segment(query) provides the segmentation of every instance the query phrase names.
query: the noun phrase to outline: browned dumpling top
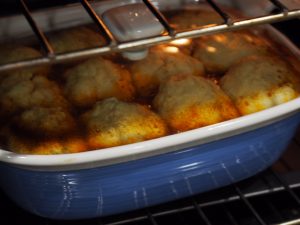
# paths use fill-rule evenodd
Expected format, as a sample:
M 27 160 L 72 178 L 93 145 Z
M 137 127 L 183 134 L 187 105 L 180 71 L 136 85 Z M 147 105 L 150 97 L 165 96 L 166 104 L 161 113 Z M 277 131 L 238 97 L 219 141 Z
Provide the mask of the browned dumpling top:
M 64 108 L 60 107 L 32 107 L 32 108 L 25 110 L 14 118 L 14 126 L 18 127 L 18 129 L 24 131 L 22 132 L 30 133 L 35 136 L 42 137 L 54 137 L 67 136 L 75 131 L 77 126 L 75 120 L 68 110 Z
M 261 57 L 252 57 L 246 58 L 242 61 L 229 69 L 229 70 L 221 80 L 220 84 L 223 90 L 233 99 L 239 110 L 242 114 L 249 114 L 286 102 L 299 96 L 299 79 L 286 63 L 276 57 Z
M 122 100 L 129 100 L 133 99 L 135 92 L 132 82 L 131 76 L 127 70 L 121 66 L 106 59 L 100 57 L 96 57 L 88 60 L 68 70 L 65 75 L 66 79 L 66 83 L 64 88 L 66 96 L 70 102 L 76 106 L 81 107 L 85 107 L 92 106 L 96 102 L 103 99 L 111 97 L 115 97 Z
M 133 63 L 130 68 L 132 75 L 134 83 L 140 96 L 150 96 L 154 94 L 157 90 L 162 82 L 169 77 L 180 74 L 186 74 L 198 76 L 204 76 L 204 68 L 202 63 L 196 59 L 190 56 L 180 52 L 178 48 L 174 46 L 161 45 L 150 49 L 148 56 L 144 59 Z
M 80 137 L 70 137 L 50 139 L 49 138 L 45 139 L 34 139 L 18 135 L 19 134 L 11 133 L 7 133 L 7 146 L 11 151 L 22 154 L 50 155 L 55 154 L 59 154 L 76 153 L 86 151 L 88 148 L 84 140 Z
M 163 83 L 157 95 L 154 100 L 154 106 L 162 117 L 174 131 L 185 131 L 212 124 L 237 117 L 239 115 L 234 105 L 227 95 L 215 84 L 209 80 L 200 77 L 185 75 L 173 76 L 164 83 Z
M 147 107 L 139 104 L 119 101 L 115 98 L 111 98 L 96 103 L 93 108 L 82 115 L 82 119 L 83 123 L 86 128 L 88 142 L 92 149 L 102 148 L 115 146 L 138 142 L 164 136 L 168 134 L 168 130 L 164 121 L 156 114 Z
M 19 111 L 25 110 L 37 106 L 47 107 L 58 106 L 66 108 L 68 104 L 64 97 L 62 95 L 60 90 L 58 86 L 55 82 L 49 80 L 43 76 L 35 76 L 29 73 L 23 74 L 15 73 L 9 75 L 4 79 L 0 82 L 0 109 L 1 115 L 6 115 L 13 114 Z
M 147 57 L 137 61 L 129 61 L 117 53 L 81 59 L 62 65 L 54 64 L 4 72 L 0 72 L 0 139 L 2 147 L 21 154 L 64 154 L 112 147 L 144 141 L 217 123 L 262 110 L 283 103 L 300 96 L 300 79 L 292 67 L 281 59 L 274 43 L 260 34 L 259 29 L 253 29 L 207 35 L 196 38 L 175 40 L 171 42 L 149 47 Z M 49 38 L 56 54 L 106 45 L 102 35 L 88 25 L 50 33 Z M 225 23 L 216 12 L 205 10 L 195 10 L 186 9 L 166 14 L 171 26 L 179 30 Z M 2 45 L 0 49 L 0 64 L 36 58 L 43 56 L 36 47 Z

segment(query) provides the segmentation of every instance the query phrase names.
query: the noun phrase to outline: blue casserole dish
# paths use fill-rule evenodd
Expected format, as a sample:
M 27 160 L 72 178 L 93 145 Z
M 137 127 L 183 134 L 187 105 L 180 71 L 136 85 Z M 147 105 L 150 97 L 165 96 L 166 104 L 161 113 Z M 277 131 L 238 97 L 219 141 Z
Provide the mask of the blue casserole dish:
M 292 138 L 300 122 L 300 96 L 298 98 L 283 104 L 255 113 L 220 123 L 177 134 L 138 143 L 87 152 L 57 155 L 22 155 L 0 149 L 0 186 L 8 196 L 24 209 L 40 216 L 55 219 L 79 219 L 105 216 L 146 207 L 214 189 L 245 179 L 263 170 L 274 163 L 284 151 Z M 267 26 L 266 30 L 273 39 L 288 49 L 296 58 L 300 57 L 299 49 L 291 44 L 284 36 Z
M 64 171 L 63 169 L 71 169 L 72 165 L 57 169 L 53 166 L 50 171 L 42 165 L 20 165 L 27 162 L 29 156 L 18 156 L 2 151 L 2 158 L 4 162 L 0 164 L 1 173 L 0 178 L 1 186 L 8 196 L 23 208 L 40 216 L 56 219 L 76 219 L 100 217 L 146 207 L 214 189 L 236 182 L 251 176 L 265 169 L 278 159 L 289 143 L 295 132 L 300 121 L 300 112 L 295 112 L 289 115 L 267 121 L 268 124 L 250 131 L 244 127 L 245 131 L 235 130 L 236 135 L 218 140 L 218 136 L 211 137 L 212 141 L 202 144 L 194 144 L 190 147 L 178 146 L 179 150 L 140 159 L 134 160 L 134 153 L 128 161 L 104 166 L 98 165 L 96 153 L 93 161 L 84 165 L 92 168 L 80 169 L 81 164 L 74 164 L 78 168 Z M 223 126 L 231 126 L 226 122 L 210 128 L 219 130 Z M 129 152 L 139 146 L 125 146 Z M 286 104 L 300 104 L 299 99 Z M 32 155 L 38 162 L 40 157 Z M 154 142 L 164 141 L 163 138 Z M 176 136 L 167 138 L 181 138 Z M 88 152 L 92 156 L 94 152 Z M 72 156 L 68 156 L 71 161 Z M 191 131 L 195 133 L 200 131 Z

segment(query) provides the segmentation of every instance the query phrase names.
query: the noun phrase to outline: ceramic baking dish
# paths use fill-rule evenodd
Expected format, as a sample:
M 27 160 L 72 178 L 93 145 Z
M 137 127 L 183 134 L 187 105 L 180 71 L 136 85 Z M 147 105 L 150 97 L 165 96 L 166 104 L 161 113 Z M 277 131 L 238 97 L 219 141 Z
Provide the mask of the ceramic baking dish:
M 294 134 L 300 122 L 300 97 L 286 103 L 256 113 L 208 126 L 189 131 L 138 143 L 87 152 L 57 155 L 21 155 L 4 150 L 0 150 L 0 186 L 10 198 L 23 208 L 35 214 L 45 217 L 56 219 L 79 219 L 105 216 L 146 207 L 214 189 L 236 182 L 251 176 L 263 170 L 274 163 L 286 148 Z M 278 43 L 289 51 L 296 58 L 300 57 L 299 49 L 293 45 L 290 41 L 277 31 L 267 25 L 263 29 Z

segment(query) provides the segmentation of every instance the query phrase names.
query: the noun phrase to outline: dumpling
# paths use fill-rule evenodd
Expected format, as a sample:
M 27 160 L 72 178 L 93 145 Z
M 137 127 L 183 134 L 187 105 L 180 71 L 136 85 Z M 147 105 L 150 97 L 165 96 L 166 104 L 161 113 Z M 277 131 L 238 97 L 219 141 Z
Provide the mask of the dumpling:
M 202 36 L 193 40 L 193 44 L 192 56 L 198 59 L 204 64 L 205 70 L 208 73 L 217 74 L 221 74 L 225 72 L 235 63 L 244 57 L 252 55 L 264 55 L 270 53 L 270 48 L 268 42 L 264 39 L 255 35 L 256 34 L 246 31 L 236 31 L 234 32 L 224 32 L 216 34 Z M 173 23 L 175 28 L 183 28 L 181 29 L 195 28 L 203 26 L 209 26 L 219 24 L 223 24 L 224 20 L 215 12 L 207 10 L 186 10 L 181 12 L 170 18 L 171 25 Z M 230 15 L 234 18 L 236 15 Z
M 220 74 L 225 72 L 234 64 L 245 57 L 253 55 L 266 55 L 270 53 L 270 49 L 266 40 L 253 34 L 249 32 L 243 31 L 238 31 L 234 32 L 228 32 L 211 35 L 204 36 L 197 39 L 193 56 L 198 59 L 204 64 L 206 72 L 216 74 Z
M 177 47 L 173 46 L 162 45 L 151 49 L 148 55 L 145 59 L 138 61 L 134 62 L 131 66 L 130 70 L 132 74 L 134 84 L 136 88 L 139 95 L 144 97 L 151 96 L 159 89 L 160 83 L 169 77 L 180 74 L 188 74 L 198 76 L 204 76 L 204 68 L 202 63 L 196 59 L 188 55 L 181 53 Z
M 286 63 L 279 59 L 274 57 L 249 57 L 232 67 L 230 69 L 220 81 L 221 88 L 232 98 L 241 114 L 249 114 L 286 102 L 299 96 L 299 79 Z
M 234 105 L 228 96 L 215 84 L 211 81 L 201 77 L 181 75 L 172 77 L 164 83 L 162 85 L 157 95 L 154 100 L 153 104 L 155 108 L 162 117 L 172 129 L 174 131 L 180 132 L 189 130 L 213 124 L 234 118 L 239 115 Z
M 88 150 L 84 140 L 80 137 L 73 137 L 57 139 L 34 139 L 22 136 L 19 136 L 15 134 L 9 134 L 7 142 L 7 148 L 12 151 L 17 153 L 24 154 L 48 155 L 55 154 L 62 154 L 82 152 Z
M 88 142 L 90 147 L 94 149 L 99 148 L 103 148 L 133 143 L 147 140 L 160 137 L 166 135 L 168 131 L 166 124 L 161 118 L 147 107 L 134 103 L 129 103 L 120 101 L 115 98 L 110 98 L 96 103 L 92 109 L 82 115 L 82 119 L 83 123 L 86 128 L 86 132 L 88 136 Z
M 58 86 L 55 82 L 49 80 L 43 76 L 34 76 L 31 74 L 23 74 L 22 76 L 19 74 L 9 74 L 5 79 L 0 82 L 0 109 L 1 115 L 7 115 L 15 113 L 21 110 L 29 109 L 35 106 L 40 106 L 47 107 L 56 106 L 67 107 L 67 102 L 62 95 L 60 90 Z
M 66 96 L 70 102 L 79 107 L 85 107 L 92 106 L 96 102 L 103 99 L 111 97 L 115 97 L 121 100 L 131 100 L 134 96 L 135 91 L 132 84 L 132 80 L 130 74 L 126 69 L 119 65 L 114 63 L 109 60 L 98 57 L 88 60 L 74 67 L 67 71 L 65 75 L 66 79 L 66 83 L 64 89 Z
M 75 131 L 77 126 L 75 120 L 71 114 L 65 108 L 59 107 L 35 107 L 28 109 L 23 112 L 19 115 L 14 118 L 14 125 L 24 132 L 26 133 L 30 133 L 36 136 L 43 137 L 58 137 L 62 135 L 67 135 Z
M 26 46 L 16 46 L 8 45 L 6 46 L 1 46 L 0 49 L 1 54 L 0 55 L 0 65 L 3 64 L 10 63 L 22 60 L 28 60 L 42 57 L 42 53 L 33 48 Z M 28 67 L 11 71 L 8 72 L 8 75 L 15 73 L 23 75 L 30 74 L 46 75 L 49 71 L 49 67 L 47 66 L 35 66 L 31 67 Z M 4 75 L 2 73 L 0 79 L 1 80 Z
M 54 49 L 55 53 L 61 53 L 88 48 L 105 45 L 105 41 L 104 37 L 96 32 L 89 28 L 87 27 L 83 26 L 81 27 L 76 27 L 68 29 L 58 32 L 54 34 L 49 37 L 50 42 Z

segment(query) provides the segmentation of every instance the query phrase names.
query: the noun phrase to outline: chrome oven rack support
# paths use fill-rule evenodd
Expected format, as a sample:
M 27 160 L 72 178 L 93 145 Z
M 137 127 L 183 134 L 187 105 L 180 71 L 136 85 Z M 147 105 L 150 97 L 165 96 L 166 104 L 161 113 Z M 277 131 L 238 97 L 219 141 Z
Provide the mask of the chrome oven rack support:
M 289 10 L 287 7 L 278 0 L 268 0 L 278 9 L 278 13 L 247 19 L 245 19 L 234 21 L 214 0 L 206 0 L 209 6 L 223 18 L 224 23 L 218 25 L 189 30 L 185 30 L 179 32 L 173 29 L 159 10 L 152 4 L 150 0 L 143 0 L 143 2 L 157 18 L 164 27 L 166 32 L 161 35 L 153 37 L 121 43 L 117 42 L 113 35 L 107 27 L 99 15 L 97 14 L 88 0 L 79 0 L 82 6 L 87 12 L 94 22 L 100 29 L 103 33 L 108 43 L 108 45 L 101 47 L 97 47 L 59 54 L 55 54 L 53 49 L 45 34 L 38 26 L 33 18 L 25 0 L 19 0 L 23 13 L 35 35 L 37 36 L 41 46 L 45 53 L 43 57 L 28 60 L 24 60 L 0 65 L 0 72 L 19 68 L 37 65 L 52 64 L 94 55 L 99 55 L 111 52 L 117 52 L 136 48 L 145 47 L 184 38 L 193 38 L 205 35 L 217 33 L 262 24 L 270 23 L 300 17 L 300 9 Z

